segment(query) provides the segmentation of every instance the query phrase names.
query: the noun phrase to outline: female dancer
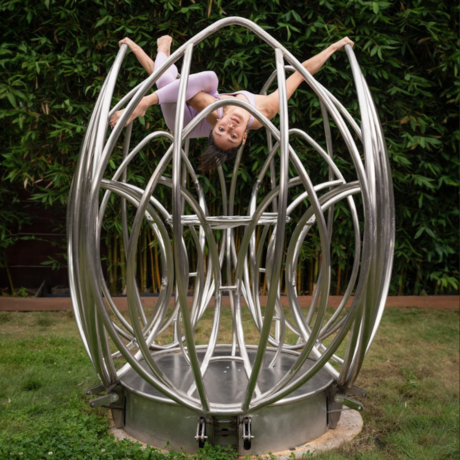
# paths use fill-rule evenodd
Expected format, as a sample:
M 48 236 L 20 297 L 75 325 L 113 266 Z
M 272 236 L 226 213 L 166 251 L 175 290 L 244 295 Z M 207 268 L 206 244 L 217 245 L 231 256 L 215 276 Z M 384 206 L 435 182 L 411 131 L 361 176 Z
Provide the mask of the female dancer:
M 246 142 L 247 130 L 257 130 L 263 125 L 242 108 L 230 105 L 213 112 L 190 133 L 189 138 L 209 137 L 209 144 L 208 148 L 201 158 L 200 170 L 205 171 L 213 169 L 227 160 L 235 156 L 240 146 Z M 196 115 L 216 100 L 233 97 L 247 101 L 270 120 L 279 112 L 279 103 L 278 90 L 266 96 L 252 94 L 246 91 L 240 91 L 230 94 L 218 94 L 218 78 L 214 71 L 207 71 L 190 75 L 186 93 L 186 104 L 184 118 L 185 127 Z M 135 118 L 144 116 L 147 109 L 153 105 L 160 105 L 166 123 L 169 129 L 173 132 L 179 84 L 177 67 L 173 64 L 157 81 L 158 90 L 154 93 L 144 97 L 128 119 L 127 124 L 131 123 Z M 157 55 L 155 63 L 141 48 L 128 38 L 121 40 L 118 45 L 126 44 L 136 57 L 148 74 L 152 74 L 155 67 L 160 65 L 169 57 L 172 38 L 169 36 L 162 36 L 157 41 Z M 312 75 L 318 71 L 333 53 L 341 49 L 347 44 L 352 46 L 355 44 L 346 36 L 317 55 L 302 63 L 305 69 Z M 298 71 L 286 79 L 286 91 L 288 100 L 304 80 Z M 123 111 L 118 111 L 111 117 L 110 124 L 113 128 L 118 121 Z

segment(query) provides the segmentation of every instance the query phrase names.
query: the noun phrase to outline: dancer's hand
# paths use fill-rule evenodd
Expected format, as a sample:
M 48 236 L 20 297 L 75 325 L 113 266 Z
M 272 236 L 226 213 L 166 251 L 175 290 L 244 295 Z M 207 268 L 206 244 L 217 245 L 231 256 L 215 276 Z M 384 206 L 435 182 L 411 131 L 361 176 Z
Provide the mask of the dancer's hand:
M 130 38 L 126 37 L 119 41 L 119 46 L 123 45 L 121 44 L 126 44 L 131 51 L 133 51 L 133 47 L 134 48 L 137 46 Z
M 333 46 L 335 50 L 336 51 L 342 49 L 346 44 L 351 45 L 352 48 L 354 46 L 354 42 L 347 37 L 345 37 L 343 38 L 331 46 Z
M 127 126 L 135 119 L 139 117 L 143 117 L 145 115 L 147 107 L 145 107 L 141 100 L 141 103 L 138 105 L 129 118 L 125 126 Z M 115 112 L 111 119 L 110 120 L 110 125 L 112 129 L 115 127 L 124 111 L 125 110 L 121 110 L 116 112 Z

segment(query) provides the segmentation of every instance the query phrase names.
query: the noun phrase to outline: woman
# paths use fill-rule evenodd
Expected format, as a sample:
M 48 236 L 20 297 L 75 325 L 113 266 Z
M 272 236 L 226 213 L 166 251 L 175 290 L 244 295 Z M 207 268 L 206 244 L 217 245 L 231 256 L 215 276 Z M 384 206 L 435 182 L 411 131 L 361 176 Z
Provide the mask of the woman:
M 230 105 L 213 112 L 190 133 L 189 138 L 209 137 L 209 147 L 202 156 L 199 169 L 203 171 L 213 169 L 227 160 L 235 156 L 240 146 L 245 143 L 248 129 L 253 130 L 261 128 L 262 124 L 242 108 Z M 234 97 L 248 102 L 270 120 L 279 112 L 279 103 L 278 90 L 266 96 L 252 94 L 246 91 L 240 91 L 230 94 L 218 94 L 218 77 L 212 70 L 190 75 L 186 95 L 186 105 L 184 117 L 184 127 L 188 124 L 198 113 L 217 100 Z M 177 67 L 173 64 L 157 81 L 158 90 L 154 93 L 144 97 L 128 119 L 127 124 L 131 123 L 135 118 L 144 116 L 146 111 L 150 106 L 159 104 L 168 127 L 173 132 L 179 83 Z M 155 63 L 141 48 L 128 38 L 121 40 L 118 45 L 126 44 L 136 57 L 147 73 L 152 74 L 155 67 L 160 65 L 169 57 L 172 38 L 168 36 L 162 36 L 157 41 L 158 53 Z M 317 55 L 304 62 L 303 67 L 312 75 L 318 71 L 333 53 L 341 49 L 347 44 L 352 46 L 355 44 L 346 36 Z M 295 72 L 286 81 L 286 91 L 288 100 L 304 80 L 299 72 Z M 110 124 L 113 128 L 118 121 L 123 111 L 118 111 L 111 117 Z

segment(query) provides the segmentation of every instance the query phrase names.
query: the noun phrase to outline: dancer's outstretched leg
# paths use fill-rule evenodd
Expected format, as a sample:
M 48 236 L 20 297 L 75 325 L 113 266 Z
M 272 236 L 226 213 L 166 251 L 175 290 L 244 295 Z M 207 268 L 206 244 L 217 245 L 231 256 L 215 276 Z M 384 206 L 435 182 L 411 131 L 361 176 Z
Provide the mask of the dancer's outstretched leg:
M 166 35 L 161 37 L 157 40 L 157 56 L 155 61 L 154 68 L 158 69 L 170 56 L 170 50 L 172 41 L 171 37 Z M 156 84 L 159 89 L 173 82 L 177 78 L 178 72 L 177 67 L 173 65 L 169 67 L 157 81 Z
M 172 37 L 166 35 L 161 37 L 157 41 L 157 57 L 154 63 L 141 48 L 128 38 L 125 38 L 118 43 L 121 44 L 126 44 L 135 55 L 141 64 L 148 73 L 152 74 L 156 68 L 164 63 L 170 55 L 170 50 L 172 41 Z M 175 81 L 178 74 L 177 66 L 173 65 L 166 70 L 156 83 L 157 87 L 161 88 Z M 133 112 L 127 122 L 125 126 L 132 122 L 135 118 L 140 117 L 145 115 L 146 108 L 143 108 L 140 103 Z M 113 128 L 121 116 L 124 110 L 116 111 L 110 121 L 111 128 Z M 158 100 L 154 100 L 150 105 L 154 105 L 158 104 Z
M 169 129 L 173 130 L 176 113 L 176 106 L 180 81 L 176 78 L 178 73 L 176 66 L 171 66 L 161 77 L 157 82 L 158 90 L 154 93 L 144 97 L 129 118 L 127 124 L 128 124 L 136 118 L 144 115 L 148 107 L 160 104 L 164 118 Z M 186 93 L 186 101 L 187 101 L 202 91 L 217 98 L 218 78 L 214 71 L 206 71 L 195 74 L 189 75 Z M 171 41 L 171 37 L 165 36 L 158 39 L 158 54 L 155 63 L 155 68 L 165 62 L 169 54 Z M 187 125 L 195 115 L 197 111 L 193 111 L 186 104 L 184 116 L 184 125 Z M 113 128 L 121 116 L 124 111 L 117 111 L 110 120 L 110 124 Z

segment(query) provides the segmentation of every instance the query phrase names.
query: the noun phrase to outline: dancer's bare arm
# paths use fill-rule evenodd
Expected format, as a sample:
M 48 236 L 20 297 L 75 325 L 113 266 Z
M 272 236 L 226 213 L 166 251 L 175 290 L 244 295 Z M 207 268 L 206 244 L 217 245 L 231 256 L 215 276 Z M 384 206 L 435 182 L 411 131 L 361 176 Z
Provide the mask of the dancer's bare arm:
M 136 57 L 139 62 L 149 75 L 153 73 L 154 67 L 154 62 L 143 50 L 143 49 L 130 39 L 131 38 L 126 37 L 119 41 L 119 46 L 126 44 Z
M 333 44 L 317 55 L 302 63 L 303 67 L 312 75 L 319 71 L 329 58 L 337 51 L 341 49 L 347 44 L 353 46 L 355 43 L 346 37 Z M 278 89 L 276 91 L 266 96 L 256 96 L 256 104 L 259 109 L 265 116 L 271 120 L 279 111 L 279 100 Z M 286 81 L 286 91 L 288 100 L 294 93 L 297 88 L 304 80 L 304 79 L 299 72 L 294 72 Z M 263 125 L 255 119 L 254 122 L 251 126 L 250 130 L 258 129 Z
M 206 108 L 211 104 L 217 100 L 215 97 L 205 92 L 200 92 L 187 101 L 189 105 L 199 112 L 200 112 Z M 217 122 L 218 118 L 218 114 L 217 109 L 208 115 L 206 119 L 210 124 L 214 126 Z

